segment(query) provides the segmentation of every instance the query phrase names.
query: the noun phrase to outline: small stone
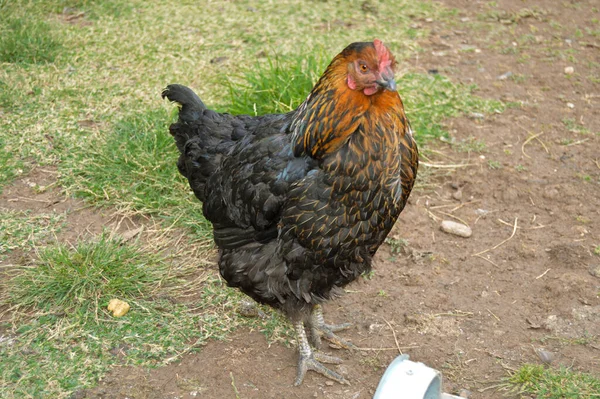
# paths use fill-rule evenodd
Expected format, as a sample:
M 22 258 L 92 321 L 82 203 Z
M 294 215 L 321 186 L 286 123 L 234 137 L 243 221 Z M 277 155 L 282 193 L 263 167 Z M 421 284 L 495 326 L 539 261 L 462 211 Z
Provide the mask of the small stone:
M 546 364 L 550 364 L 554 359 L 555 357 L 554 353 L 540 349 L 535 351 L 536 352 L 541 361 Z
M 484 119 L 485 115 L 483 113 L 473 112 L 468 116 L 472 119 L 480 119 L 478 120 Z
M 564 72 L 565 74 L 570 75 L 574 73 L 574 67 L 570 66 L 566 67 L 565 66 Z
M 455 190 L 457 190 L 461 187 L 460 186 L 457 182 L 452 182 L 451 184 L 451 188 Z
M 333 386 L 334 384 L 334 382 L 329 380 L 325 381 L 325 384 L 328 386 Z
M 452 197 L 456 200 L 461 201 L 462 197 L 462 191 L 460 190 L 457 191 L 452 194 Z
M 600 264 L 598 265 L 591 265 L 589 268 L 589 273 L 593 276 L 599 278 L 600 278 Z
M 252 301 L 242 300 L 239 305 L 238 312 L 241 316 L 249 318 L 253 318 L 258 317 L 262 318 L 266 317 L 263 311 L 258 307 L 257 303 Z
M 443 220 L 440 227 L 442 231 L 451 234 L 466 238 L 471 237 L 472 231 L 470 227 L 463 224 L 447 220 Z
M 544 190 L 543 196 L 547 199 L 554 199 L 558 197 L 559 193 L 559 191 L 554 187 L 549 186 L 551 187 L 546 187 Z
M 478 216 L 485 219 L 487 215 L 490 211 L 484 209 L 480 209 L 478 208 L 475 212 Z
M 566 104 L 568 108 L 573 109 L 575 108 L 575 105 L 572 103 L 568 103 Z
M 224 62 L 228 60 L 228 57 L 224 56 L 220 56 L 218 57 L 212 58 L 210 61 L 211 64 L 219 64 Z
M 510 71 L 498 76 L 497 79 L 500 80 L 505 80 L 512 76 L 514 74 Z

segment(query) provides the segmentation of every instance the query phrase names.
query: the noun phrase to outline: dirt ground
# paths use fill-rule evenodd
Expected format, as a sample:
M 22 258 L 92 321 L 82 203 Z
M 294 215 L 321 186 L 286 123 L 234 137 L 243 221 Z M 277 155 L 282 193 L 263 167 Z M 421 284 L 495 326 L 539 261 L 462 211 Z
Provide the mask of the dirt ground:
M 366 350 L 352 352 L 328 349 L 345 360 L 337 369 L 351 381 L 350 387 L 334 384 L 315 373 L 309 373 L 301 387 L 293 387 L 297 355 L 294 350 L 278 344 L 269 346 L 263 334 L 242 329 L 225 342 L 211 342 L 198 354 L 184 355 L 181 361 L 158 369 L 116 368 L 92 390 L 74 394 L 78 398 L 340 398 L 371 398 L 385 368 L 398 354 L 398 347 L 412 358 L 443 372 L 445 392 L 470 391 L 470 398 L 501 398 L 505 393 L 497 389 L 500 379 L 524 363 L 547 362 L 600 376 L 600 256 L 593 251 L 600 245 L 600 146 L 600 36 L 585 34 L 587 28 L 598 32 L 598 11 L 591 11 L 595 1 L 501 0 L 494 9 L 486 1 L 446 0 L 442 3 L 460 9 L 454 27 L 438 27 L 435 21 L 415 21 L 416 26 L 433 25 L 433 34 L 423 45 L 426 51 L 410 62 L 415 69 L 446 75 L 456 81 L 478 84 L 477 95 L 520 104 L 490 118 L 477 115 L 446 121 L 454 143 L 435 142 L 426 162 L 464 166 L 451 169 L 434 168 L 433 188 L 416 190 L 386 245 L 377 254 L 373 279 L 355 282 L 344 296 L 324 307 L 328 322 L 353 322 L 353 327 L 340 334 Z M 474 231 L 469 239 L 440 232 L 441 220 L 465 221 Z M 81 209 L 82 225 L 99 229 L 109 215 L 94 215 L 94 210 Z M 27 188 L 22 179 L 4 191 L 6 199 Z M 564 71 L 569 65 L 575 69 L 572 75 Z

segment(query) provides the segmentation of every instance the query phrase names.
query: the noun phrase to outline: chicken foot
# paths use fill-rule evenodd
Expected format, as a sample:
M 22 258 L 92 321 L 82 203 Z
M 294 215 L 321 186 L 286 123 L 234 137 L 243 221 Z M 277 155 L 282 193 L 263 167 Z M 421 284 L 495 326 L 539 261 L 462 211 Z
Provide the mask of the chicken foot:
M 321 348 L 321 337 L 339 347 L 346 349 L 356 349 L 355 345 L 348 341 L 339 337 L 334 333 L 348 328 L 353 324 L 349 323 L 345 323 L 337 325 L 329 325 L 324 322 L 323 314 L 321 305 L 314 305 L 312 309 L 311 316 L 309 321 L 310 329 L 310 334 L 311 344 L 316 348 Z
M 300 321 L 294 324 L 298 338 L 298 345 L 299 355 L 297 375 L 294 385 L 298 386 L 302 383 L 307 371 L 312 370 L 321 374 L 328 378 L 343 384 L 349 385 L 349 382 L 342 376 L 324 366 L 321 362 L 332 364 L 341 364 L 342 360 L 339 358 L 318 352 L 312 349 L 309 343 L 304 326 L 304 323 Z

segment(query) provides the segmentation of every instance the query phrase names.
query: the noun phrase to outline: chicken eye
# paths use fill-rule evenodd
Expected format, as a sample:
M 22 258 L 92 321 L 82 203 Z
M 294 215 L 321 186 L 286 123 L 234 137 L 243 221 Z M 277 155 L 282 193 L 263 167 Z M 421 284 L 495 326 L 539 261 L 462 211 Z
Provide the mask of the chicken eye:
M 368 68 L 366 64 L 360 64 L 359 68 L 361 72 L 365 73 L 366 72 L 368 71 Z

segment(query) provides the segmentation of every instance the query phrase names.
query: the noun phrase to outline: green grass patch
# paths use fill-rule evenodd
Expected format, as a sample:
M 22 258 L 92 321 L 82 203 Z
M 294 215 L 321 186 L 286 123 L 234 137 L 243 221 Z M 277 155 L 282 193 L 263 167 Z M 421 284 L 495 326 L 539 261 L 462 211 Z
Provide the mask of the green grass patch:
M 112 134 L 92 137 L 60 165 L 65 177 L 64 182 L 77 194 L 96 204 L 105 205 L 115 205 L 125 211 L 161 216 L 169 222 L 188 228 L 199 238 L 209 238 L 211 229 L 209 224 L 202 215 L 202 204 L 195 199 L 186 179 L 181 176 L 175 167 L 178 154 L 172 137 L 168 131 L 168 125 L 171 118 L 164 108 L 126 117 L 115 124 Z
M 11 150 L 6 148 L 3 144 L 3 140 L 0 136 L 0 194 L 1 194 L 5 185 L 13 180 L 22 170 L 23 165 L 19 158 L 15 156 L 15 155 Z
M 0 260 L 9 252 L 14 249 L 29 250 L 37 246 L 45 244 L 48 239 L 52 239 L 55 234 L 60 231 L 64 224 L 64 214 L 51 213 L 34 215 L 27 211 L 16 211 L 0 208 Z
M 61 47 L 61 41 L 50 25 L 44 21 L 30 16 L 15 16 L 9 8 L 9 7 L 0 3 L 0 47 L 0 62 L 32 64 L 40 63 L 53 62 Z
M 522 366 L 507 379 L 505 389 L 512 394 L 522 395 L 524 394 L 533 395 L 537 398 L 560 399 L 585 399 L 600 398 L 600 379 L 590 374 L 575 372 L 567 368 L 552 369 L 539 365 L 526 364 Z
M 292 57 L 275 57 L 262 64 L 258 64 L 244 72 L 241 76 L 228 82 L 229 102 L 217 107 L 219 111 L 225 111 L 235 114 L 259 115 L 269 113 L 284 113 L 295 109 L 306 97 L 331 60 L 321 51 L 317 51 L 318 55 L 304 55 Z M 432 139 L 448 135 L 441 124 L 447 118 L 473 113 L 487 113 L 502 112 L 506 106 L 499 101 L 483 99 L 472 94 L 477 87 L 473 85 L 468 86 L 454 83 L 444 76 L 408 73 L 399 77 L 398 84 L 400 94 L 404 101 L 406 110 L 417 138 L 422 144 Z
M 168 275 L 167 270 L 163 263 L 157 261 L 155 254 L 142 254 L 133 247 L 103 235 L 97 241 L 82 242 L 73 248 L 63 245 L 46 247 L 40 251 L 38 263 L 33 268 L 26 268 L 12 280 L 12 287 L 9 293 L 11 301 L 25 307 L 32 307 L 51 312 L 62 311 L 72 313 L 97 314 L 99 307 L 105 307 L 113 296 L 128 299 L 154 291 L 163 284 Z
M 155 366 L 178 359 L 179 353 L 199 350 L 208 339 L 221 339 L 240 325 L 249 325 L 262 331 L 273 341 L 289 342 L 292 332 L 280 315 L 266 310 L 264 319 L 247 319 L 237 316 L 234 305 L 243 297 L 237 290 L 226 289 L 220 280 L 208 276 L 200 287 L 182 282 L 189 273 L 197 273 L 197 266 L 181 268 L 174 262 L 137 244 L 128 244 L 117 237 L 112 238 L 105 233 L 95 239 L 83 240 L 72 247 L 61 245 L 47 247 L 39 252 L 39 260 L 4 284 L 0 305 L 11 306 L 14 311 L 12 321 L 2 326 L 5 332 L 0 340 L 0 354 L 3 360 L 0 364 L 0 397 L 68 397 L 71 392 L 91 386 L 114 365 L 134 365 Z M 123 318 L 113 318 L 105 308 L 112 297 L 128 301 L 132 309 Z M 197 295 L 188 305 L 172 299 L 191 292 Z
M 83 241 L 71 248 L 64 246 L 50 246 L 40 251 L 39 260 L 31 267 L 24 268 L 18 275 L 7 282 L 1 303 L 17 309 L 12 324 L 4 327 L 10 331 L 0 342 L 0 355 L 3 359 L 0 369 L 3 383 L 0 387 L 0 397 L 64 397 L 74 390 L 89 386 L 113 364 L 141 364 L 152 365 L 193 345 L 198 346 L 211 337 L 221 338 L 230 329 L 225 320 L 213 310 L 221 298 L 215 298 L 212 292 L 203 292 L 199 301 L 206 304 L 202 312 L 193 313 L 187 306 L 170 301 L 168 295 L 177 289 L 181 272 L 176 270 L 159 255 L 104 234 L 95 240 Z M 108 301 L 115 297 L 127 301 L 131 306 L 130 313 L 116 320 L 105 309 Z

